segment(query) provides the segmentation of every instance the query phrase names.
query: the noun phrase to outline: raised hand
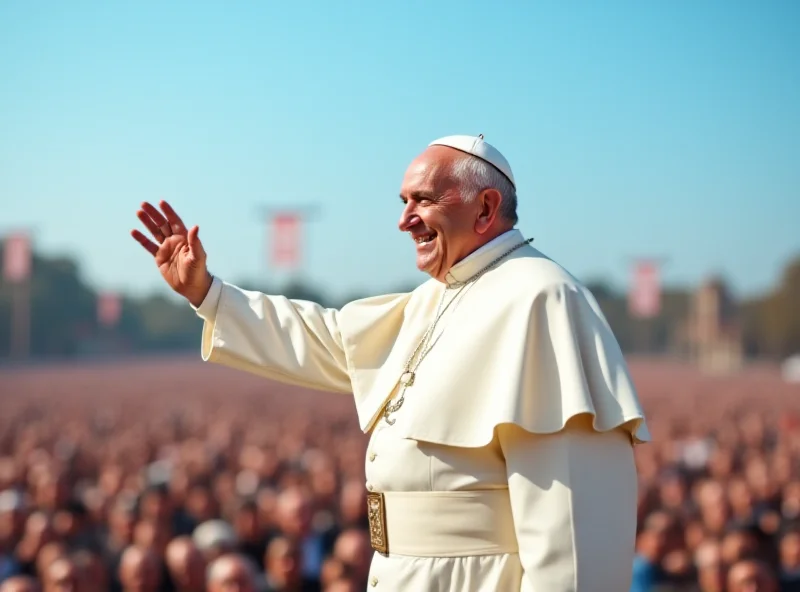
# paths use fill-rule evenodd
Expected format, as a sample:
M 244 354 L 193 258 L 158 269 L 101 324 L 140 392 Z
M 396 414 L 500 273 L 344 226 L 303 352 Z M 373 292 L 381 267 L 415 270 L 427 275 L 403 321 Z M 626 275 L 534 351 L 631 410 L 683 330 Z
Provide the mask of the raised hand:
M 161 200 L 159 204 L 161 211 L 146 201 L 136 215 L 149 231 L 156 242 L 151 240 L 138 230 L 132 230 L 131 235 L 138 242 L 152 255 L 162 276 L 173 290 L 186 298 L 195 307 L 200 305 L 209 291 L 212 281 L 206 265 L 207 257 L 199 238 L 199 228 L 195 226 L 188 230 L 181 219 L 167 202 Z

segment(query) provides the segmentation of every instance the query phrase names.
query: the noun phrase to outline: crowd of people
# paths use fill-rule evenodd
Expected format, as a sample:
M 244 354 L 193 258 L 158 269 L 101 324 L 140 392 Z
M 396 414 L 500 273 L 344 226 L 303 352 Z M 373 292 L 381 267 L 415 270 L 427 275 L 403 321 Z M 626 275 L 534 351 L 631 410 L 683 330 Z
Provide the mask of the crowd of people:
M 41 591 L 112 592 L 210 592 L 313 591 L 350 592 L 366 590 L 371 551 L 368 537 L 363 464 L 366 440 L 353 422 L 352 402 L 346 397 L 303 393 L 279 387 L 271 394 L 269 383 L 205 366 L 158 365 L 117 370 L 102 366 L 78 370 L 31 372 L 3 376 L 3 412 L 0 416 L 0 577 L 2 592 Z
M 205 365 L 187 362 L 124 365 L 9 372 L 2 375 L 3 412 L 0 416 L 0 592 L 96 592 L 361 591 L 367 589 L 371 552 L 367 528 L 364 471 L 366 436 L 359 431 L 352 402 L 347 396 L 307 393 Z M 641 482 L 636 560 L 632 566 L 634 592 L 771 592 L 800 590 L 800 431 L 798 387 L 782 383 L 777 373 L 761 369 L 728 379 L 703 377 L 688 369 L 644 362 L 632 365 L 655 441 L 636 449 Z
M 725 379 L 704 377 L 689 370 L 667 367 L 652 369 L 643 398 L 655 441 L 636 450 L 640 480 L 637 547 L 632 592 L 800 592 L 800 415 L 800 387 L 781 381 L 780 374 L 772 368 L 761 368 Z

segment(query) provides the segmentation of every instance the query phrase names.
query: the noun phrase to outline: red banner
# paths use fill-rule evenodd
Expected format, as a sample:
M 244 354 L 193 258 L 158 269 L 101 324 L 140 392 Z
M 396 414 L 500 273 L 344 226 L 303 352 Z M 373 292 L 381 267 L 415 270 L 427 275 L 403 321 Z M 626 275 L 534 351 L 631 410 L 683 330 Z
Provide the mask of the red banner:
M 629 295 L 629 310 L 631 315 L 638 318 L 651 318 L 656 316 L 660 313 L 661 303 L 661 290 L 658 264 L 646 261 L 637 263 L 634 268 L 632 286 Z
M 6 237 L 4 244 L 4 263 L 3 267 L 5 280 L 12 283 L 18 283 L 26 281 L 29 277 L 31 272 L 31 247 L 29 237 L 23 233 L 16 233 Z
M 272 219 L 272 228 L 271 259 L 273 267 L 293 268 L 299 266 L 301 251 L 301 216 L 296 213 L 288 212 L 274 215 Z
M 108 327 L 113 327 L 119 322 L 122 311 L 122 300 L 119 294 L 113 293 L 102 293 L 98 296 L 97 307 L 97 319 L 101 326 Z

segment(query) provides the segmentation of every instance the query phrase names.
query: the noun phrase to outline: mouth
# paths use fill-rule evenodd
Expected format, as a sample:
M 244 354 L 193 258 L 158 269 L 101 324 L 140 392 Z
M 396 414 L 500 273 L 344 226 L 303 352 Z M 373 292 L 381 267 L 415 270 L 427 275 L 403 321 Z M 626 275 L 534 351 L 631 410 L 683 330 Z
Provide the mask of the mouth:
M 423 234 L 418 234 L 412 237 L 417 245 L 425 245 L 430 243 L 436 238 L 437 234 L 435 231 L 431 231 Z

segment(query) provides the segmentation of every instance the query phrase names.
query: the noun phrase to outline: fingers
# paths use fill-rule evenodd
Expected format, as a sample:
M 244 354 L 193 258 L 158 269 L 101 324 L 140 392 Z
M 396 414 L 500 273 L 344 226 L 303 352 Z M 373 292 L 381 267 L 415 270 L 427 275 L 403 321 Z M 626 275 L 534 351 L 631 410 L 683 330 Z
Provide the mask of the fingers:
M 145 224 L 156 239 L 160 242 L 173 234 L 170 225 L 160 211 L 148 202 L 143 202 L 141 211 L 137 212 L 137 217 Z M 146 218 L 141 215 L 144 214 Z
M 182 220 L 173 209 L 166 201 L 162 200 L 160 206 L 165 215 L 170 226 L 173 234 L 176 234 L 185 232 L 186 227 Z
M 143 201 L 141 209 L 137 212 L 137 216 L 151 234 L 158 244 L 152 242 L 145 235 L 138 231 L 132 231 L 132 237 L 154 256 L 157 252 L 159 247 L 167 238 L 176 234 L 186 235 L 186 228 L 182 220 L 168 203 L 163 200 L 159 203 L 161 211 L 150 203 Z M 189 245 L 193 252 L 199 257 L 204 253 L 198 237 L 198 229 L 195 225 L 193 237 Z
M 189 247 L 191 254 L 196 261 L 202 261 L 206 255 L 199 238 L 199 226 L 195 226 L 190 229 L 187 238 Z
M 165 235 L 159 227 L 158 223 L 144 210 L 137 211 L 137 217 L 151 233 L 158 243 L 163 243 L 167 235 Z M 142 204 L 146 206 L 150 204 Z
M 165 201 L 161 201 L 160 204 L 164 210 L 165 215 L 154 206 L 147 202 L 142 203 L 142 210 L 151 220 L 154 226 L 164 238 L 177 234 L 182 234 L 186 232 L 182 222 L 171 207 Z M 151 224 L 147 227 L 153 232 Z M 165 205 L 168 209 L 164 209 Z
M 141 210 L 137 212 L 137 216 L 148 229 L 156 240 L 160 243 L 173 234 L 186 234 L 186 227 L 182 220 L 173 209 L 166 201 L 162 200 L 159 204 L 161 208 L 161 211 L 150 203 L 146 202 L 142 203 Z
M 195 226 L 190 229 L 187 238 L 190 249 L 194 250 L 200 246 L 199 239 L 199 226 Z
M 148 202 L 142 203 L 142 208 L 152 220 L 159 228 L 163 227 L 167 225 L 167 220 L 157 208 Z
M 130 235 L 150 253 L 154 256 L 158 253 L 158 246 L 147 238 L 144 234 L 137 230 L 132 230 Z

